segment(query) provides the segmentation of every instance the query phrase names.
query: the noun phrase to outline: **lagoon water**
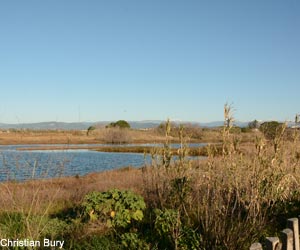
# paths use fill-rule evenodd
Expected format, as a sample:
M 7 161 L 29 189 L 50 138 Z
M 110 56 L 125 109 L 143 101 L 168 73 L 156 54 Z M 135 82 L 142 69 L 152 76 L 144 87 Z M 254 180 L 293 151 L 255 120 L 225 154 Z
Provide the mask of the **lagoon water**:
M 29 150 L 21 151 L 17 148 L 27 148 L 41 146 L 42 145 L 9 145 L 10 146 L 0 146 L 0 181 L 13 180 L 21 180 L 58 177 L 65 176 L 69 176 L 84 175 L 93 172 L 97 172 L 119 168 L 128 166 L 139 167 L 150 161 L 150 156 L 144 156 L 144 154 L 134 153 L 118 153 L 98 152 L 85 149 L 44 150 Z M 201 143 L 199 144 L 189 144 L 193 147 L 200 147 L 206 145 Z M 162 146 L 159 144 L 141 144 L 145 146 Z M 96 145 L 80 145 L 83 146 L 106 146 L 102 144 Z M 177 148 L 180 144 L 172 144 L 172 147 Z M 73 146 L 75 145 L 58 145 L 60 146 Z M 56 145 L 43 145 L 42 146 L 58 146 Z M 125 146 L 134 146 L 133 144 Z

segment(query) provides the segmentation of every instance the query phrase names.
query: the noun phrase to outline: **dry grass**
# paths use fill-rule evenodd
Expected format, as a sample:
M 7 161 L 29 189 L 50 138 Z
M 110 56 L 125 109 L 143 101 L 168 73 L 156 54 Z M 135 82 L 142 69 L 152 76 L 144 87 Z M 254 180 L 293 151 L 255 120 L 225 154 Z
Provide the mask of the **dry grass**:
M 168 208 L 179 210 L 183 221 L 197 230 L 201 236 L 201 245 L 207 249 L 248 249 L 251 243 L 258 240 L 262 237 L 275 233 L 276 229 L 281 227 L 280 223 L 288 217 L 298 216 L 299 212 L 300 194 L 300 145 L 296 131 L 291 138 L 289 130 L 278 134 L 274 140 L 267 141 L 260 132 L 253 131 L 250 142 L 241 144 L 242 139 L 237 133 L 226 133 L 231 129 L 229 125 L 228 131 L 224 130 L 223 145 L 223 151 L 221 155 L 215 153 L 216 149 L 212 146 L 207 160 L 183 164 L 187 168 L 183 171 L 178 163 L 170 167 L 160 161 L 155 161 L 148 168 L 144 169 L 144 196 L 151 207 Z M 174 186 L 174 180 L 181 181 L 181 186 Z
M 111 188 L 130 189 L 141 194 L 142 176 L 141 169 L 126 167 L 126 168 L 98 173 L 94 173 L 81 177 L 68 177 L 30 181 L 19 183 L 4 182 L 0 184 L 0 203 L 1 211 L 21 211 L 25 213 L 34 208 L 34 213 L 42 213 L 47 207 L 51 206 L 50 212 L 71 204 L 78 204 L 82 199 L 84 195 L 91 191 L 104 191 Z
M 9 133 L 0 131 L 0 145 L 25 144 L 86 144 L 105 143 L 109 142 L 108 137 L 108 129 L 102 128 L 91 131 L 88 136 L 86 131 L 82 131 L 76 130 L 72 131 L 44 130 L 22 130 L 10 132 Z M 156 143 L 165 141 L 165 136 L 158 129 L 140 130 L 131 129 L 126 131 L 126 137 L 130 138 L 129 142 L 134 143 Z M 222 141 L 221 128 L 202 128 L 204 129 L 197 128 L 196 133 L 195 130 L 188 127 L 186 134 L 191 139 L 190 142 L 206 142 L 213 143 Z M 243 142 L 247 142 L 255 136 L 255 132 L 251 131 L 247 133 L 239 133 L 239 136 Z M 170 137 L 170 141 L 175 142 L 179 142 L 177 130 Z
M 275 233 L 283 217 L 298 216 L 299 212 L 300 194 L 300 144 L 295 133 L 294 139 L 287 140 L 286 132 L 280 130 L 273 140 L 266 141 L 258 131 L 251 139 L 252 143 L 248 143 L 241 146 L 241 138 L 239 133 L 232 132 L 232 121 L 229 111 L 225 109 L 225 118 L 228 122 L 222 131 L 222 155 L 215 154 L 214 146 L 212 146 L 207 160 L 192 164 L 186 163 L 168 164 L 168 161 L 155 161 L 144 171 L 145 175 L 145 196 L 149 205 L 153 208 L 170 209 L 178 211 L 180 215 L 179 224 L 184 222 L 186 227 L 194 228 L 201 235 L 200 244 L 203 249 L 227 249 L 234 250 L 249 249 L 250 245 L 262 237 Z M 180 235 L 172 238 L 175 247 L 178 243 Z M 171 153 L 167 147 L 164 155 Z
M 96 137 L 87 137 L 85 131 L 28 131 L 24 131 L 20 130 L 20 131 L 11 132 L 7 133 L 0 133 L 0 142 L 2 145 L 19 144 L 74 144 L 89 143 L 93 143 L 97 142 Z
M 0 134 L 0 144 L 4 145 L 19 144 L 86 144 L 103 143 L 107 143 L 107 133 L 109 129 L 101 128 L 91 132 L 88 136 L 86 131 L 50 131 L 25 131 L 18 131 Z M 142 130 L 127 130 L 126 133 L 131 138 L 131 142 L 137 143 L 152 142 L 160 142 L 164 140 L 164 137 L 158 134 L 153 130 L 144 131 Z
M 0 237 L 7 239 L 23 238 L 35 239 L 52 238 L 54 241 L 61 237 L 67 232 L 73 232 L 72 237 L 81 238 L 100 231 L 98 226 L 96 231 L 91 229 L 96 225 L 92 224 L 85 225 L 76 223 L 72 224 L 73 231 L 66 222 L 57 218 L 57 214 L 62 214 L 69 210 L 74 211 L 81 203 L 85 195 L 92 191 L 104 191 L 111 188 L 130 189 L 136 192 L 140 192 L 140 187 L 142 183 L 142 179 L 141 170 L 128 167 L 127 168 L 99 173 L 95 173 L 82 177 L 71 177 L 30 181 L 20 183 L 4 182 L 0 184 Z

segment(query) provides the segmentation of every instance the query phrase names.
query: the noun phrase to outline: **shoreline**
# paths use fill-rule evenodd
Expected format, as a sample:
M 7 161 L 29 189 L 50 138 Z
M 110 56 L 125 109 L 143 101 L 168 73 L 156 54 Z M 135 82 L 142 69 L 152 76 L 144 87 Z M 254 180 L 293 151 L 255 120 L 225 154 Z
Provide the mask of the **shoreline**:
M 153 151 L 162 150 L 163 147 L 151 146 L 123 146 L 119 147 L 109 146 L 84 146 L 86 147 L 75 146 L 71 145 L 73 146 L 49 146 L 45 147 L 41 146 L 37 147 L 31 147 L 17 148 L 18 151 L 22 151 L 53 150 L 80 150 L 84 149 L 94 151 L 100 152 L 117 153 L 142 153 L 151 154 Z M 207 156 L 207 146 L 204 146 L 200 147 L 189 147 L 188 154 L 190 156 Z M 178 155 L 178 148 L 174 148 L 173 147 L 172 152 L 174 155 Z

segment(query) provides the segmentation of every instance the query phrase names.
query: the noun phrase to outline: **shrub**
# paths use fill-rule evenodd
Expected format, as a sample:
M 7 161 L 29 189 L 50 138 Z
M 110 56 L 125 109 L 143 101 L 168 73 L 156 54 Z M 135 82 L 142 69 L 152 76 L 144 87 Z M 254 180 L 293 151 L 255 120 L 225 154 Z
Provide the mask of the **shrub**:
M 123 120 L 118 120 L 117 122 L 113 122 L 106 126 L 108 128 L 117 127 L 122 129 L 125 128 L 130 128 L 130 125 L 127 121 Z
M 260 125 L 260 130 L 264 135 L 266 139 L 270 140 L 274 140 L 278 132 L 283 125 L 283 124 L 276 121 L 272 121 L 268 122 L 265 122 Z
M 90 126 L 87 130 L 87 136 L 93 131 L 97 128 L 93 126 Z
M 132 141 L 132 139 L 127 129 L 122 129 L 118 127 L 113 127 L 115 128 L 107 128 L 105 131 L 104 137 L 104 141 L 107 143 L 117 144 L 128 143 Z
M 178 242 L 180 235 L 181 221 L 179 212 L 173 209 L 163 209 L 165 210 L 156 209 L 155 212 L 156 219 L 155 220 L 154 227 L 157 233 L 160 238 L 159 243 L 160 241 L 160 248 L 165 248 L 168 246 L 172 246 L 172 248 L 177 249 L 178 247 Z
M 131 232 L 129 233 L 125 233 L 120 236 L 122 247 L 123 245 L 124 250 L 130 249 L 141 250 L 149 250 L 149 246 L 148 245 L 144 240 L 140 239 L 137 233 Z
M 254 129 L 259 128 L 259 122 L 256 120 L 254 120 L 248 123 L 248 128 L 250 129 Z
M 84 212 L 87 217 L 91 220 L 101 220 L 105 222 L 108 227 L 121 228 L 125 228 L 129 226 L 133 221 L 141 221 L 143 218 L 143 211 L 146 207 L 145 203 L 142 197 L 130 191 L 121 191 L 117 189 L 113 189 L 106 192 L 93 192 L 86 195 L 83 204 Z
M 161 249 L 169 249 L 192 250 L 197 250 L 201 249 L 200 244 L 201 240 L 200 235 L 197 231 L 188 226 L 186 222 L 182 221 L 182 217 L 178 211 L 174 209 L 165 209 L 161 210 L 159 209 L 155 209 L 155 218 L 154 227 L 156 231 L 157 235 L 158 244 Z

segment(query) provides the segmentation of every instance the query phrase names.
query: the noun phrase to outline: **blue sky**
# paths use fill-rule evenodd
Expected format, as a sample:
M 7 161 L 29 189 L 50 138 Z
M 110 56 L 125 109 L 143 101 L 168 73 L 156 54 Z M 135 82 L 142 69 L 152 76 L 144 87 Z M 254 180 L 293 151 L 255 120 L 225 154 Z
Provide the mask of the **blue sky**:
M 286 120 L 293 119 L 295 114 L 300 112 L 300 2 L 296 0 L 185 0 L 153 0 L 149 1 L 139 0 L 85 1 L 72 0 L 0 1 L 0 122 L 13 123 L 48 121 L 93 121 L 125 119 L 129 120 L 170 119 L 206 122 L 223 119 L 223 106 L 225 102 L 232 103 L 235 109 L 235 116 L 237 120 L 247 121 L 255 119 L 266 120 Z

